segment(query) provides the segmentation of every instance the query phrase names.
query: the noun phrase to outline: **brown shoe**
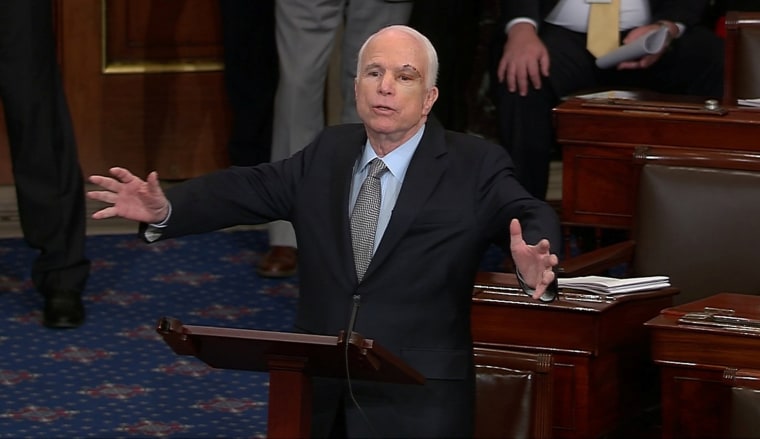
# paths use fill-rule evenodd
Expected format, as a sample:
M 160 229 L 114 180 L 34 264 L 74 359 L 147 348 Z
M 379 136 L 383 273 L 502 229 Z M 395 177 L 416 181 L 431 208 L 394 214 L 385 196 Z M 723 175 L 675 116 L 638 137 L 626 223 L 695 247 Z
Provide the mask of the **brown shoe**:
M 257 272 L 261 277 L 280 278 L 295 276 L 297 269 L 297 249 L 293 247 L 283 246 L 272 246 L 262 259 L 258 262 Z

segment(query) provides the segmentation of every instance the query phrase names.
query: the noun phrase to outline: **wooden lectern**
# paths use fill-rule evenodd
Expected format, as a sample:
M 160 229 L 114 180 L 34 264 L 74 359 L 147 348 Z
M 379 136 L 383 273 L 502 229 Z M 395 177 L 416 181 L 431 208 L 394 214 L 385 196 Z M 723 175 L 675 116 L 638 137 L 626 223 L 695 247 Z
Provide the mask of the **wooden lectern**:
M 269 372 L 268 438 L 310 437 L 311 409 L 311 376 L 344 378 L 348 367 L 350 379 L 356 379 L 418 385 L 426 382 L 424 377 L 393 354 L 372 340 L 363 338 L 353 331 L 346 346 L 344 332 L 337 336 L 332 336 L 201 326 L 184 325 L 177 319 L 165 317 L 158 320 L 157 331 L 174 352 L 180 355 L 192 355 L 214 368 Z

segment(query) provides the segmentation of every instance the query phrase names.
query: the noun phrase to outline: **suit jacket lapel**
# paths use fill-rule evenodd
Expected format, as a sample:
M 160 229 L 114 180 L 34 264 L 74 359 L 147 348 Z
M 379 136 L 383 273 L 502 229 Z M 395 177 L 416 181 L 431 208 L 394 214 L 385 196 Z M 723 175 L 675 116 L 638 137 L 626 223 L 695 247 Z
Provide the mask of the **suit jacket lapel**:
M 373 270 L 382 263 L 383 259 L 387 258 L 413 222 L 419 211 L 419 206 L 423 205 L 425 201 L 434 190 L 448 163 L 444 158 L 447 150 L 444 135 L 445 131 L 442 126 L 431 118 L 428 122 L 423 136 L 412 158 L 389 223 L 376 252 L 365 274 L 365 279 L 371 276 Z
M 358 135 L 352 137 L 346 141 L 354 147 L 340 149 L 331 165 L 332 171 L 331 187 L 329 193 L 334 195 L 326 208 L 328 208 L 332 217 L 331 223 L 332 228 L 331 232 L 335 239 L 339 259 L 344 270 L 352 273 L 356 276 L 350 232 L 349 212 L 348 211 L 350 192 L 354 166 L 363 149 L 366 139 L 364 132 L 360 131 Z

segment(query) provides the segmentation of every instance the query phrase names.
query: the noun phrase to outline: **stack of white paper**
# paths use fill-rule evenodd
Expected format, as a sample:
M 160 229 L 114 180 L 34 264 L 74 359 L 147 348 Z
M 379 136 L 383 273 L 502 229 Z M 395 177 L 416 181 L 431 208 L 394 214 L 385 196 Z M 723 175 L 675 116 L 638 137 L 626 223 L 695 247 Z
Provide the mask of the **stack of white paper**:
M 639 98 L 639 92 L 622 90 L 604 90 L 606 91 L 595 92 L 586 94 L 576 95 L 574 97 L 583 99 L 600 100 L 616 100 L 627 99 L 634 100 Z
M 558 287 L 563 288 L 590 292 L 598 294 L 609 295 L 652 290 L 668 287 L 671 285 L 667 276 L 652 276 L 646 277 L 618 278 L 599 276 L 580 276 L 582 277 L 564 278 L 558 278 Z
M 738 99 L 737 102 L 738 105 L 743 106 L 760 107 L 760 98 L 755 98 L 753 99 Z

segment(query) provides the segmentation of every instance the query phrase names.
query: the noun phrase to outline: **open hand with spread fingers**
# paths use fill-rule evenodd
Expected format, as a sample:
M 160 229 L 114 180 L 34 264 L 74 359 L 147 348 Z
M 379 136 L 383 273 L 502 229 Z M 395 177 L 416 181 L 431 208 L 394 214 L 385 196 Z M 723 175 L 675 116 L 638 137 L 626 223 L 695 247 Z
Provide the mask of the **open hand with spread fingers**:
M 159 184 L 157 172 L 153 171 L 148 175 L 145 181 L 132 174 L 129 170 L 119 167 L 114 167 L 108 170 L 113 177 L 94 175 L 89 177 L 88 181 L 100 187 L 104 190 L 94 190 L 87 193 L 88 198 L 110 204 L 109 206 L 97 211 L 92 214 L 92 219 L 103 219 L 117 217 L 148 223 L 160 223 L 168 217 L 170 211 L 169 202 Z

